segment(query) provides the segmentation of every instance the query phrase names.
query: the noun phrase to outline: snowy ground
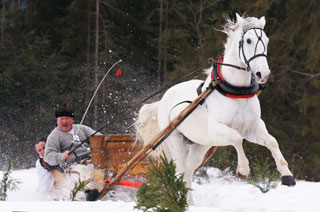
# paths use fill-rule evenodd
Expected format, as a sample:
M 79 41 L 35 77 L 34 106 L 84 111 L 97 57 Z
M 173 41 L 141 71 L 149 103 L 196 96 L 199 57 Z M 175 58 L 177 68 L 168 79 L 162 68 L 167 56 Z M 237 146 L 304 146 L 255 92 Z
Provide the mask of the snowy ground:
M 259 189 L 243 181 L 238 180 L 229 174 L 225 174 L 217 169 L 212 168 L 208 170 L 209 178 L 209 182 L 204 181 L 200 184 L 193 182 L 193 194 L 195 205 L 188 208 L 190 212 L 263 212 L 316 212 L 320 211 L 320 183 L 315 183 L 303 181 L 297 181 L 296 187 L 289 187 L 278 185 L 277 188 L 263 194 Z M 35 169 L 13 171 L 12 175 L 15 179 L 19 179 L 22 183 L 18 185 L 20 190 L 8 192 L 8 200 L 4 202 L 0 202 L 0 212 L 22 211 L 33 212 L 61 212 L 66 211 L 71 212 L 75 211 L 80 212 L 86 212 L 93 211 L 98 212 L 102 211 L 115 212 L 123 212 L 138 211 L 133 209 L 135 203 L 132 199 L 132 190 L 128 194 L 122 193 L 124 189 L 122 188 L 115 198 L 104 201 L 88 202 L 54 201 L 49 201 L 47 195 L 41 194 L 36 191 L 37 183 L 37 178 Z M 118 200 L 121 196 L 125 201 Z M 2 174 L 0 174 L 0 179 L 2 179 Z

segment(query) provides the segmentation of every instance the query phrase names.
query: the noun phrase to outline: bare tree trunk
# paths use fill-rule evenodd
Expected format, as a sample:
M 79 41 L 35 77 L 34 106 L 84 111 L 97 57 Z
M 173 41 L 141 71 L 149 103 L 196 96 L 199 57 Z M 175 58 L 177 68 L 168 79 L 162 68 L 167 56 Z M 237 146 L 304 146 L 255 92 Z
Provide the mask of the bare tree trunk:
M 10 5 L 11 6 L 9 3 L 9 10 L 11 13 L 12 15 L 13 13 L 13 21 L 14 25 L 13 26 L 13 30 L 15 30 L 16 32 L 18 25 L 18 16 L 19 18 L 18 11 L 18 0 L 13 0 L 13 12 L 11 7 L 10 9 Z M 11 12 L 10 10 L 11 8 Z
M 1 42 L 0 40 L 1 47 L 4 47 L 4 31 L 5 15 L 5 11 L 6 13 L 5 8 L 5 2 L 3 2 L 3 5 L 1 15 Z
M 91 50 L 91 0 L 88 0 L 88 10 L 87 27 L 87 47 L 86 64 L 86 91 L 85 104 L 88 105 L 89 103 L 90 96 L 89 92 L 91 83 L 91 76 L 90 78 L 91 66 L 90 58 Z
M 195 12 L 194 16 L 195 14 L 195 20 L 197 20 L 196 25 L 195 24 L 198 40 L 199 52 L 198 65 L 202 64 L 201 63 L 201 59 L 202 55 L 203 45 L 201 33 L 200 27 L 202 19 L 203 11 L 203 0 L 200 0 L 199 11 L 199 15 L 197 19 L 196 14 Z
M 161 66 L 162 60 L 162 43 L 161 45 L 162 39 L 162 23 L 163 17 L 162 19 L 163 13 L 163 0 L 160 0 L 160 4 L 159 17 L 159 32 L 158 49 L 158 64 L 157 79 L 157 83 L 159 88 L 161 85 L 161 72 L 162 64 Z
M 98 74 L 99 69 L 98 65 L 99 59 L 99 5 L 100 1 L 98 0 L 96 0 L 96 21 L 95 38 L 95 66 L 94 83 L 95 87 L 97 87 L 99 83 L 98 81 L 98 77 L 99 73 Z M 98 115 L 98 97 L 96 96 L 94 100 L 94 125 L 95 129 L 97 127 Z
M 108 49 L 108 37 L 107 26 L 108 22 L 107 24 L 105 21 L 103 21 L 102 26 L 104 37 L 104 48 L 107 49 Z M 101 99 L 103 103 L 106 103 L 107 102 L 106 98 L 106 94 L 105 93 L 107 89 L 107 86 L 105 82 L 102 86 L 102 90 L 101 92 L 102 96 Z M 108 119 L 106 115 L 105 116 L 106 109 L 106 105 L 103 105 L 104 114 L 103 119 L 103 123 L 105 124 L 107 123 L 107 119 Z M 105 67 L 104 65 L 104 69 L 105 71 Z
M 30 31 L 31 31 L 33 27 L 32 23 L 33 11 L 32 4 L 33 6 L 32 1 L 33 0 L 28 0 L 28 27 Z
M 178 9 L 176 9 L 177 15 L 180 16 L 181 20 L 186 24 L 193 28 L 195 31 L 197 36 L 197 40 L 198 50 L 199 51 L 197 60 L 198 65 L 202 64 L 201 63 L 202 54 L 203 46 L 203 41 L 201 33 L 201 28 L 200 28 L 203 16 L 203 11 L 207 8 L 211 6 L 216 1 L 212 1 L 200 0 L 198 4 L 192 1 L 189 1 L 189 5 L 185 5 L 192 15 L 188 15 L 188 16 Z
M 166 15 L 165 20 L 165 28 L 164 35 L 165 33 L 164 48 L 164 53 L 163 70 L 163 86 L 166 82 L 167 78 L 167 64 L 168 58 L 167 54 L 168 46 L 167 48 L 168 36 L 168 15 L 169 11 L 168 10 L 169 0 L 167 0 L 166 3 L 166 7 L 165 11 Z

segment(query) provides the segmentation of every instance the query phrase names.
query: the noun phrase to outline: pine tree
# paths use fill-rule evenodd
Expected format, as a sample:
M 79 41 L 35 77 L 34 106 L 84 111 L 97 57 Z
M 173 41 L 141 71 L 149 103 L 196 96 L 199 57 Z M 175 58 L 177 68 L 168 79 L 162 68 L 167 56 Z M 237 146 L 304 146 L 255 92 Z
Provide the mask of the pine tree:
M 13 167 L 16 161 L 12 161 L 10 158 L 8 166 L 6 170 L 3 174 L 2 181 L 1 179 L 0 186 L 0 201 L 4 201 L 6 200 L 8 196 L 7 193 L 8 191 L 17 190 L 18 188 L 18 186 L 17 185 L 21 182 L 16 179 L 14 179 L 11 175 Z
M 137 205 L 134 207 L 143 211 L 166 212 L 181 212 L 186 211 L 188 205 L 187 198 L 187 194 L 190 189 L 186 187 L 186 185 L 183 179 L 183 174 L 176 174 L 176 166 L 172 160 L 168 161 L 167 157 L 165 155 L 160 157 L 162 162 L 163 163 L 157 164 L 151 161 L 151 166 L 148 173 L 147 172 L 146 178 L 148 183 L 141 186 L 137 192 Z
M 271 167 L 271 163 L 269 162 L 269 158 L 263 159 L 260 156 L 260 160 L 255 160 L 252 166 L 253 170 L 252 169 L 253 174 L 249 176 L 248 181 L 251 184 L 258 188 L 262 193 L 266 193 L 272 189 L 277 187 L 279 178 L 279 174 L 274 170 Z

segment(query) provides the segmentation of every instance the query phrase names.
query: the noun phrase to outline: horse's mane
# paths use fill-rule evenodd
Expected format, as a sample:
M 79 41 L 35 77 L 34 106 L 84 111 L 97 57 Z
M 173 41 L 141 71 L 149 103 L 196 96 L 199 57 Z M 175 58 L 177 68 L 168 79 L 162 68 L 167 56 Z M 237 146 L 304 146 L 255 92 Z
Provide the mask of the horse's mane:
M 242 32 L 250 28 L 255 27 L 264 28 L 264 25 L 260 22 L 258 18 L 254 17 L 248 17 L 244 16 L 240 17 L 245 21 L 241 21 L 241 22 L 231 19 L 230 16 L 225 16 L 225 19 L 226 23 L 221 30 L 218 29 L 218 31 L 224 32 L 227 36 L 227 39 L 224 45 L 225 46 L 225 50 L 229 48 L 230 48 L 232 41 L 237 33 L 240 28 Z M 204 69 L 204 73 L 208 76 L 211 72 L 211 67 L 207 69 Z
M 247 17 L 243 16 L 242 18 L 246 21 L 242 22 L 244 21 L 241 22 L 233 20 L 228 16 L 225 17 L 226 23 L 221 31 L 225 33 L 228 37 L 224 45 L 225 45 L 225 49 L 226 49 L 230 48 L 232 41 L 237 31 L 240 29 L 243 31 L 253 27 L 258 27 L 263 29 L 264 27 L 264 25 L 262 25 L 258 18 L 254 17 Z

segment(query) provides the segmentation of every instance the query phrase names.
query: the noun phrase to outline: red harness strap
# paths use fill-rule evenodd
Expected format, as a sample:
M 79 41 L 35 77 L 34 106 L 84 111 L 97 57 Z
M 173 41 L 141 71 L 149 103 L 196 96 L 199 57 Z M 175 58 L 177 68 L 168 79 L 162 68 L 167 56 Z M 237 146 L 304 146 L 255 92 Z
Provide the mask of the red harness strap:
M 256 95 L 256 93 L 248 95 L 238 95 L 226 94 L 227 97 L 232 98 L 250 98 Z
M 216 63 L 216 71 L 219 79 L 215 79 L 214 74 L 214 66 L 211 74 L 211 80 L 214 81 L 214 80 L 219 82 L 217 83 L 223 83 L 221 84 L 227 83 L 223 77 L 220 71 L 221 70 L 221 66 L 223 58 L 223 56 L 219 57 Z M 247 94 L 235 94 L 229 93 L 223 90 L 219 84 L 218 85 L 217 90 L 224 95 L 230 98 L 250 98 L 256 95 L 258 93 L 256 92 L 255 92 Z

